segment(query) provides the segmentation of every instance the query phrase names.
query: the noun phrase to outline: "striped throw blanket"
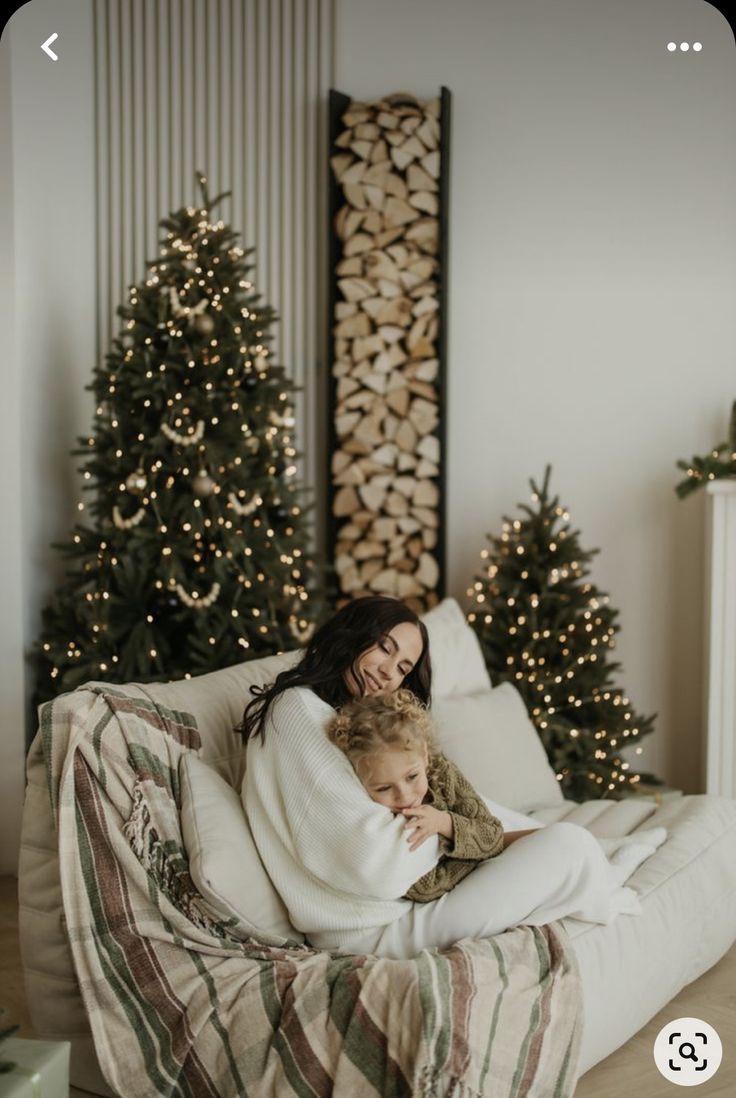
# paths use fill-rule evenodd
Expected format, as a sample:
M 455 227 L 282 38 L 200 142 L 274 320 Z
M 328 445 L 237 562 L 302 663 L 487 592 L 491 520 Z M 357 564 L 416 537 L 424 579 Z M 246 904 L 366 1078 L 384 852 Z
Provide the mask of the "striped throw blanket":
M 517 928 L 487 940 L 463 940 L 448 950 L 426 950 L 410 961 L 337 955 L 307 947 L 275 948 L 239 934 L 210 908 L 191 881 L 180 827 L 178 765 L 181 754 L 200 748 L 200 735 L 192 716 L 156 705 L 142 687 L 86 686 L 96 697 L 85 719 L 55 718 L 54 702 L 41 708 L 41 733 L 51 799 L 58 818 L 62 888 L 69 940 L 100 1063 L 111 1087 L 126 1098 L 166 1095 L 187 1098 L 329 1098 L 394 1098 L 454 1096 L 458 1098 L 566 1098 L 575 1090 L 582 1021 L 581 985 L 576 960 L 562 924 Z

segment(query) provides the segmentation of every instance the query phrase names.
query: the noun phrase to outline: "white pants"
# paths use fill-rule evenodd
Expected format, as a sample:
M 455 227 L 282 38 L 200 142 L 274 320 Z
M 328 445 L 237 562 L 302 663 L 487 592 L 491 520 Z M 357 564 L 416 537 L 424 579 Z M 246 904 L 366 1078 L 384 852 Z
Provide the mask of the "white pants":
M 397 959 L 406 959 L 429 947 L 445 948 L 466 937 L 488 937 L 518 925 L 542 925 L 566 916 L 606 924 L 620 913 L 637 914 L 642 911 L 635 891 L 620 886 L 636 865 L 631 861 L 625 866 L 612 865 L 596 837 L 582 826 L 564 821 L 545 826 L 487 801 L 509 831 L 538 826 L 534 833 L 516 840 L 500 854 L 480 864 L 450 892 L 426 904 L 414 903 L 409 911 L 389 926 L 359 933 L 340 949 L 347 953 L 371 953 Z M 653 848 L 639 846 L 638 863 L 653 852 Z

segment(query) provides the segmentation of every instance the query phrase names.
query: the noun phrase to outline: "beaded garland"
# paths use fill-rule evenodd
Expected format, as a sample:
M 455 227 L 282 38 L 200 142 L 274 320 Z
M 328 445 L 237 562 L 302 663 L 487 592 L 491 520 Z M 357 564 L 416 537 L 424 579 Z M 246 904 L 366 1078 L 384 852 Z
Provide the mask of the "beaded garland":
M 161 424 L 161 431 L 169 440 L 181 446 L 189 446 L 194 445 L 200 442 L 204 434 L 205 424 L 203 420 L 199 420 L 194 431 L 190 435 L 186 436 L 180 434 L 163 421 Z
M 221 589 L 221 585 L 216 580 L 212 585 L 208 595 L 201 597 L 196 597 L 189 594 L 181 584 L 176 583 L 173 587 L 184 605 L 191 609 L 203 609 L 212 605 L 218 599 Z
M 252 514 L 263 502 L 262 497 L 257 494 L 249 501 L 245 503 L 240 503 L 232 491 L 228 496 L 228 501 L 230 505 L 237 514 L 242 516 Z
M 114 505 L 112 511 L 113 524 L 119 529 L 124 530 L 131 529 L 138 525 L 143 519 L 145 515 L 145 507 L 141 507 L 132 515 L 126 520 L 122 515 L 117 505 Z

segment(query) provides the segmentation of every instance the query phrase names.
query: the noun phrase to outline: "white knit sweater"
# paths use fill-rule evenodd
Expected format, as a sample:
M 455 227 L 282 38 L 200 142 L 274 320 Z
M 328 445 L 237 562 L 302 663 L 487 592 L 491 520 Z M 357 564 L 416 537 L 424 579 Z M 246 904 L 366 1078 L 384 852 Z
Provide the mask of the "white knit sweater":
M 307 687 L 292 687 L 277 697 L 268 715 L 264 744 L 258 736 L 249 739 L 243 792 L 244 807 L 258 851 L 272 881 L 286 905 L 292 924 L 317 948 L 336 949 L 360 932 L 384 927 L 403 915 L 412 904 L 400 898 L 410 886 L 436 864 L 441 852 L 435 835 L 410 852 L 401 817 L 394 817 L 391 811 L 370 799 L 343 753 L 328 740 L 324 728 L 335 711 Z

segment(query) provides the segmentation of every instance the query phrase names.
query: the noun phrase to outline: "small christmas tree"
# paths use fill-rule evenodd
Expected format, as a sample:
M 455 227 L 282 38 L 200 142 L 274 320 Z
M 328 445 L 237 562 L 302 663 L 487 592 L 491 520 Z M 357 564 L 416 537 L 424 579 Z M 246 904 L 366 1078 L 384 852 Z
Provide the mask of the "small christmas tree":
M 307 553 L 301 489 L 295 483 L 297 453 L 294 443 L 293 384 L 270 356 L 270 327 L 276 318 L 248 281 L 249 265 L 230 228 L 211 214 L 225 194 L 210 200 L 205 176 L 198 176 L 202 201 L 163 219 L 160 252 L 144 282 L 130 288 L 128 304 L 117 309 L 125 324 L 90 386 L 98 403 L 91 437 L 79 439 L 84 487 L 94 494 L 86 510 L 94 521 L 76 525 L 69 543 L 59 546 L 70 559 L 69 571 L 53 603 L 44 610 L 37 695 L 39 701 L 93 679 L 118 682 L 174 679 L 213 670 L 243 659 L 293 648 L 307 638 L 319 609 L 314 566 Z
M 481 551 L 485 569 L 468 592 L 476 604 L 467 618 L 477 633 L 493 683 L 510 682 L 519 689 L 567 799 L 578 800 L 606 797 L 618 799 L 623 789 L 645 781 L 659 786 L 663 783 L 651 774 L 633 772 L 619 753 L 652 731 L 654 716 L 644 718 L 636 714 L 623 691 L 611 685 L 613 673 L 620 668 L 609 656 L 619 629 L 609 598 L 588 581 L 588 563 L 599 550 L 583 551 L 578 543 L 579 531 L 569 529 L 569 514 L 548 493 L 550 470 L 548 465 L 541 490 L 531 481 L 533 507 L 519 505 L 527 518 L 511 520 L 505 516 L 501 537 L 487 537 L 493 548 Z

